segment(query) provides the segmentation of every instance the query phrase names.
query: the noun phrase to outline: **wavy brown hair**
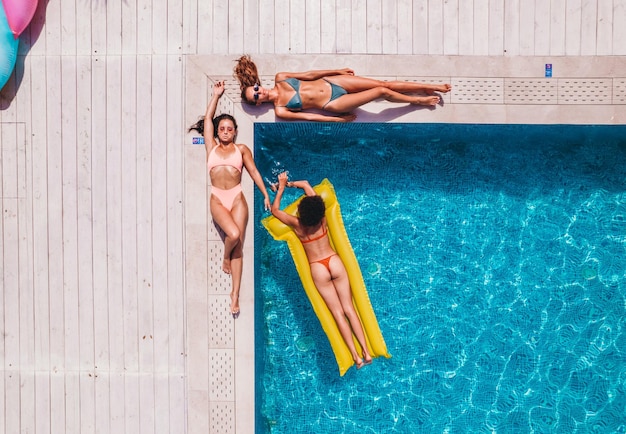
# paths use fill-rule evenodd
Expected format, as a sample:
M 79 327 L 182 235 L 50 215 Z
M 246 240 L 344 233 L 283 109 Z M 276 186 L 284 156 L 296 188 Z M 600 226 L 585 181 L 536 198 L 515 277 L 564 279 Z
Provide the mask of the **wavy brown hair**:
M 258 83 L 260 84 L 260 80 L 256 64 L 252 60 L 249 55 L 243 55 L 235 61 L 237 62 L 234 68 L 234 74 L 240 85 L 242 101 L 243 100 L 250 103 L 245 96 L 245 90 L 249 87 L 253 86 Z

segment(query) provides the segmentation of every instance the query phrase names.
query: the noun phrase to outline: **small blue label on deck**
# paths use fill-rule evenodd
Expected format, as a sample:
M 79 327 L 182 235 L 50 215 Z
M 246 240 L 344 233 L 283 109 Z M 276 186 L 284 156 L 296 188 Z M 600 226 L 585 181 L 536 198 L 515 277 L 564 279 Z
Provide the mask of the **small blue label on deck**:
M 192 144 L 196 145 L 200 144 L 204 144 L 204 138 L 202 137 L 193 137 L 192 140 Z
M 545 77 L 552 77 L 552 64 L 545 64 Z

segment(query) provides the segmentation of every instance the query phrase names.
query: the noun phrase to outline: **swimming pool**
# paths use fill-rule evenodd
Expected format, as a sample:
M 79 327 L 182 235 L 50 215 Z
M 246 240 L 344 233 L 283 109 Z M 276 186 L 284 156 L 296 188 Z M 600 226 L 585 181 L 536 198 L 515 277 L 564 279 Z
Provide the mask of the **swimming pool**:
M 331 348 L 305 296 L 286 244 L 272 240 L 258 221 L 266 214 L 255 208 L 257 404 L 257 433 L 275 433 L 564 432 L 626 432 L 626 126 L 410 124 L 321 124 L 279 123 L 255 125 L 255 155 L 259 169 L 269 181 L 278 171 L 289 170 L 292 179 L 309 179 L 313 185 L 327 177 L 334 184 L 350 239 L 363 272 L 369 295 L 392 358 L 379 358 L 359 372 L 352 368 L 340 378 Z M 282 204 L 288 204 L 297 195 L 289 188 Z

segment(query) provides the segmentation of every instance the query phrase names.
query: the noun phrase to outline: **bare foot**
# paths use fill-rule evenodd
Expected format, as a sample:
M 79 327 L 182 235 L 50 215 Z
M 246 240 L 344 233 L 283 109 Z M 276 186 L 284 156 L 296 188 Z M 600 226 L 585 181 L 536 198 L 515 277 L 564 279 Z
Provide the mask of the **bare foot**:
M 230 306 L 231 313 L 234 319 L 237 319 L 240 313 L 239 298 L 238 296 L 232 293 L 230 294 L 231 300 L 231 308 Z
M 223 262 L 222 267 L 223 272 L 227 274 L 231 274 L 231 262 L 229 258 L 224 258 Z
M 430 96 L 426 97 L 416 97 L 416 99 L 414 103 L 411 104 L 418 105 L 422 105 L 433 106 L 437 105 L 440 101 L 440 97 L 438 96 Z
M 447 84 L 437 85 L 432 85 L 428 88 L 423 91 L 428 95 L 435 95 L 436 92 L 443 93 L 448 93 L 451 89 L 451 85 L 446 83 Z

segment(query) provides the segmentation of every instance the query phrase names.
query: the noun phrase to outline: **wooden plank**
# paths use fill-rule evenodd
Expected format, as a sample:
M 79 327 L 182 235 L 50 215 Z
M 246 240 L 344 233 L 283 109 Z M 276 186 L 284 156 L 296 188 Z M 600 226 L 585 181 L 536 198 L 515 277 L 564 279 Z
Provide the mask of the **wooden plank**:
M 289 49 L 291 54 L 302 54 L 306 53 L 306 44 L 307 36 L 306 32 L 307 26 L 307 11 L 305 5 L 303 6 L 302 0 L 290 0 L 289 15 L 289 36 L 290 44 Z
M 535 44 L 533 54 L 542 56 L 549 55 L 551 49 L 550 45 L 552 21 L 551 12 L 551 1 L 535 1 L 535 13 L 534 35 Z
M 78 371 L 66 371 L 64 374 L 64 385 L 66 394 L 65 399 L 65 428 L 67 433 L 74 432 L 80 432 L 81 427 L 80 422 L 80 390 L 79 375 Z
M 25 184 L 22 188 L 18 182 L 18 191 L 24 191 L 23 199 L 18 199 L 18 225 L 19 237 L 18 241 L 19 271 L 19 345 L 20 369 L 19 373 L 20 389 L 20 403 L 19 414 L 22 432 L 35 432 L 34 422 L 35 418 L 35 394 L 34 379 L 35 351 L 34 308 L 33 238 L 33 184 L 31 135 L 31 86 L 23 86 L 16 99 L 18 104 L 18 116 L 22 121 L 30 120 L 25 126 L 23 140 L 19 141 L 24 144 L 24 154 L 18 153 L 18 159 L 23 157 L 18 166 L 23 168 L 25 172 Z M 31 79 L 31 58 L 26 58 L 23 64 L 16 65 L 16 70 L 23 75 L 23 82 L 29 83 Z
M 398 19 L 397 2 L 385 2 L 382 11 L 382 49 L 384 54 L 397 54 L 398 50 Z
M 352 48 L 351 44 L 352 40 L 352 25 L 351 21 L 352 13 L 351 0 L 336 0 L 336 53 L 352 53 Z M 291 23 L 292 27 L 295 23 Z
M 413 28 L 412 17 L 413 13 L 412 8 L 412 0 L 399 0 L 397 8 L 398 34 L 397 41 L 398 54 L 413 54 Z
M 95 383 L 95 373 L 92 371 L 82 371 L 80 377 L 79 383 L 81 400 L 80 405 L 80 434 L 87 433 L 91 434 L 96 432 L 96 415 L 95 392 L 96 388 Z
M 63 2 L 59 2 L 61 10 L 60 9 L 61 29 L 60 38 L 61 54 L 68 55 L 75 55 L 76 53 L 77 41 L 76 0 L 64 0 Z
M 90 55 L 92 52 L 92 19 L 87 19 L 87 17 L 92 17 L 92 7 L 95 7 L 96 2 L 88 2 L 79 0 L 75 0 L 76 14 L 75 13 L 76 32 L 75 36 L 76 40 L 76 53 L 79 55 Z
M 18 197 L 18 180 L 20 176 L 18 165 L 18 153 L 17 132 L 18 124 L 14 122 L 3 122 L 0 126 L 0 198 L 15 199 Z
M 0 345 L 0 363 L 4 376 L 4 381 L 0 390 L 0 404 L 4 401 L 2 409 L 4 416 L 4 423 L 0 428 L 5 429 L 7 433 L 20 431 L 19 411 L 20 403 L 19 365 L 19 311 L 15 308 L 19 306 L 18 288 L 19 282 L 19 259 L 17 253 L 19 248 L 18 229 L 18 199 L 7 197 L 6 193 L 0 190 L 5 197 L 0 197 L 0 203 L 2 207 L 2 216 L 0 220 L 0 225 L 2 244 L 0 255 L 0 301 L 3 305 L 0 309 L 0 321 L 2 321 L 3 345 Z M 6 135 L 4 129 L 15 130 L 15 125 L 5 124 L 2 128 L 2 154 L 3 178 L 11 173 L 16 174 L 17 168 L 15 155 L 11 160 L 5 160 L 5 156 L 11 153 L 16 154 L 16 136 Z
M 136 3 L 137 4 L 136 9 L 137 13 L 136 18 L 136 53 L 144 55 L 153 53 L 152 36 L 153 36 L 152 21 L 152 0 L 137 0 Z M 134 2 L 128 2 L 132 4 Z
M 367 32 L 367 39 L 366 37 L 367 44 L 366 49 L 368 54 L 379 54 L 383 52 L 382 13 L 382 0 L 366 0 L 366 6 L 367 14 L 366 18 Z
M 124 388 L 126 419 L 126 432 L 139 433 L 139 385 L 138 381 L 139 361 L 138 300 L 137 257 L 138 253 L 136 224 L 137 220 L 137 141 L 146 139 L 141 137 L 142 131 L 138 129 L 137 106 L 143 102 L 138 102 L 137 85 L 139 79 L 137 75 L 137 62 L 135 56 L 124 56 L 121 60 L 121 140 L 123 144 L 121 164 L 121 183 L 123 187 L 121 193 L 122 280 L 123 316 L 123 340 L 124 362 Z
M 597 18 L 597 41 L 596 54 L 600 56 L 613 54 L 613 1 L 598 1 Z
M 428 0 L 413 0 L 413 12 L 412 16 L 413 26 L 413 54 L 428 54 L 428 47 L 429 45 L 428 40 L 429 36 L 428 25 Z M 450 23 L 457 28 L 458 23 Z
M 443 11 L 443 0 L 428 1 L 428 29 L 429 35 L 428 37 L 429 45 L 428 49 L 430 54 L 444 54 L 443 47 L 444 30 L 443 26 L 444 22 Z
M 61 102 L 63 109 L 61 114 L 62 156 L 62 182 L 63 210 L 62 221 L 63 247 L 62 258 L 63 266 L 64 308 L 64 333 L 65 351 L 64 355 L 65 373 L 64 383 L 65 395 L 65 428 L 67 432 L 80 432 L 80 386 L 78 376 L 80 365 L 80 338 L 78 264 L 78 230 L 77 173 L 77 149 L 78 145 L 76 124 L 77 114 L 77 64 L 75 56 L 63 56 L 61 63 Z
M 567 0 L 552 0 L 550 12 L 551 19 L 550 36 L 550 55 L 565 55 L 566 31 L 566 19 L 567 13 L 566 4 Z
M 168 256 L 167 260 L 168 274 L 167 293 L 169 351 L 168 360 L 169 378 L 168 411 L 170 432 L 184 432 L 186 425 L 186 391 L 185 387 L 186 371 L 185 313 L 184 266 L 184 235 L 183 231 L 184 225 L 183 205 L 184 197 L 183 148 L 179 132 L 183 129 L 181 113 L 184 113 L 183 94 L 184 84 L 182 62 L 180 58 L 175 56 L 168 56 L 167 71 L 167 104 L 168 108 L 167 135 L 167 210 Z
M 186 379 L 184 373 L 183 374 L 171 375 L 169 377 L 169 386 L 170 406 L 169 410 L 170 426 L 170 432 L 178 432 L 185 433 L 187 427 L 186 418 L 188 397 L 186 390 Z
M 92 62 L 91 57 L 77 57 L 76 111 L 77 159 L 76 169 L 77 185 L 77 233 L 79 234 L 77 248 L 78 270 L 79 342 L 79 365 L 81 374 L 79 378 L 80 402 L 80 433 L 95 433 L 94 337 L 94 301 L 92 268 L 93 264 L 92 233 L 92 197 L 91 193 L 92 177 L 92 148 L 91 144 L 92 130 L 92 120 L 91 116 L 92 102 Z
M 504 3 L 500 0 L 489 0 L 489 42 L 488 55 L 493 56 L 500 56 L 504 54 Z
M 35 394 L 38 398 L 36 405 L 36 430 L 42 432 L 49 432 L 50 408 L 50 390 L 49 383 L 50 359 L 50 329 L 48 285 L 48 246 L 47 171 L 46 126 L 47 118 L 46 107 L 47 92 L 45 80 L 33 80 L 31 89 L 33 101 L 32 108 L 32 125 L 33 153 L 37 158 L 32 159 L 33 209 L 33 284 L 37 291 L 37 296 L 34 300 L 34 321 L 35 339 L 34 346 L 35 350 L 34 369 L 39 373 L 35 379 Z M 45 75 L 46 67 L 46 57 L 32 58 L 32 69 Z
M 187 421 L 189 433 L 210 433 L 208 399 L 209 382 L 208 371 L 208 296 L 207 292 L 208 280 L 207 262 L 208 258 L 207 239 L 208 234 L 207 187 L 206 153 L 203 146 L 187 144 L 184 147 L 184 161 L 185 253 L 186 317 L 186 328 L 188 332 L 186 344 L 187 353 L 188 399 Z M 203 111 L 207 103 L 208 81 L 200 70 L 187 65 L 186 71 L 185 90 L 186 108 L 191 110 L 185 117 L 188 123 L 196 120 L 198 112 Z
M 60 55 L 62 50 L 61 43 L 61 7 L 60 2 L 48 2 L 46 8 L 45 25 L 43 29 L 46 35 L 45 52 L 47 56 L 56 55 Z
M 210 2 L 200 0 L 200 5 L 198 4 L 198 0 L 187 0 L 182 2 L 183 11 L 182 22 L 183 54 L 194 54 L 198 53 L 198 28 L 199 26 L 198 15 L 201 5 Z
M 107 2 L 92 2 L 91 13 L 91 53 L 95 55 L 107 55 L 107 6 Z M 83 16 L 82 19 L 86 19 Z
M 151 25 L 152 31 L 152 54 L 163 54 L 167 53 L 168 47 L 168 8 L 168 1 L 153 1 L 151 3 L 151 17 L 152 21 Z
M 626 45 L 622 42 L 626 41 L 626 5 L 623 0 L 618 2 L 614 3 L 613 20 L 613 46 L 612 55 L 626 55 Z
M 35 404 L 35 432 L 51 433 L 51 418 L 50 373 L 50 369 L 42 370 L 35 371 L 35 395 L 37 398 Z
M 50 352 L 49 356 L 51 373 L 49 377 L 50 403 L 50 432 L 65 432 L 65 391 L 63 373 L 65 369 L 65 344 L 63 262 L 63 173 L 62 152 L 63 142 L 61 132 L 62 119 L 61 115 L 63 111 L 61 91 L 61 58 L 56 56 L 46 56 L 46 72 L 47 102 L 46 106 L 47 118 L 47 159 L 48 233 L 48 249 L 49 321 L 50 327 L 49 332 Z
M 151 171 L 152 163 L 152 140 L 159 140 L 152 136 L 152 60 L 151 56 L 137 56 L 137 118 L 142 120 L 146 123 L 141 130 L 137 130 L 137 173 L 137 245 L 142 247 L 137 252 L 138 329 L 139 335 L 139 370 L 141 374 L 139 380 L 139 403 L 140 433 L 153 432 L 154 428 L 154 392 L 153 377 L 150 373 L 154 372 L 154 315 L 153 278 L 152 201 L 152 175 Z
M 304 7 L 306 14 L 306 18 L 304 22 L 305 48 L 305 53 L 320 53 L 321 35 L 320 1 L 321 0 L 305 0 Z
M 581 54 L 582 17 L 582 0 L 566 0 L 565 27 L 565 55 L 573 56 L 577 56 Z
M 473 30 L 474 47 L 472 53 L 474 55 L 478 55 L 485 56 L 489 54 L 489 0 L 474 0 L 474 9 L 473 13 L 474 19 L 474 32 Z
M 136 2 L 121 2 L 121 50 L 122 54 L 136 54 L 138 45 L 137 44 L 137 7 Z
M 274 0 L 259 0 L 259 53 L 274 53 L 275 41 L 274 8 Z
M 471 2 L 462 2 L 459 5 L 459 0 L 450 0 L 443 3 L 443 23 L 445 30 L 443 33 L 443 46 L 444 54 L 449 55 L 458 55 L 461 50 L 468 52 L 472 46 L 472 41 L 468 41 L 468 36 L 473 35 L 472 31 L 473 21 L 473 11 Z M 459 33 L 463 34 L 463 37 L 459 37 Z
M 227 53 L 244 53 L 244 36 L 245 32 L 244 28 L 245 24 L 244 19 L 244 7 L 243 0 L 229 0 L 227 10 L 227 16 L 224 22 L 228 23 L 227 41 L 226 44 Z
M 50 418 L 50 432 L 55 433 L 63 433 L 67 432 L 66 422 L 65 421 L 66 407 L 65 384 L 64 371 L 58 371 L 54 370 L 50 372 L 50 405 L 51 409 Z
M 520 0 L 519 7 L 519 18 L 520 23 L 519 34 L 519 55 L 531 56 L 535 54 L 535 1 L 526 1 Z
M 213 15 L 213 1 L 208 1 L 198 0 L 197 9 L 197 39 L 196 43 L 197 47 L 196 54 L 210 54 L 214 52 L 213 37 L 214 22 Z M 192 14 L 196 13 L 192 10 Z
M 169 390 L 169 377 L 166 370 L 165 372 L 157 372 L 154 378 L 154 391 L 155 421 L 154 434 L 168 434 L 172 432 L 170 426 Z
M 0 420 L 0 432 L 5 433 L 17 433 L 21 432 L 20 407 L 20 388 L 19 369 L 10 369 L 0 370 L 0 403 L 3 417 Z
M 259 26 L 260 28 L 259 19 L 260 15 L 259 10 L 259 4 L 258 0 L 243 0 L 243 53 L 259 53 Z
M 228 43 L 229 33 L 228 31 L 220 31 L 225 24 L 229 22 L 228 9 L 228 2 L 221 2 L 213 2 L 213 15 L 212 28 L 214 29 L 212 33 L 213 42 L 211 54 L 224 54 L 229 53 Z
M 352 0 L 351 21 L 352 30 L 351 39 L 352 53 L 367 53 L 367 37 L 368 33 L 367 16 L 367 0 Z M 307 22 L 309 17 L 309 10 L 307 7 Z M 319 16 L 315 16 L 315 19 L 319 19 Z
M 474 2 L 461 1 L 458 5 L 458 32 L 457 36 L 458 40 L 458 54 L 465 55 L 471 55 L 474 53 L 475 33 L 475 15 Z M 448 27 L 446 24 L 444 33 L 448 31 Z
M 91 154 L 91 194 L 92 204 L 93 302 L 94 371 L 96 432 L 101 433 L 110 429 L 104 421 L 110 420 L 110 409 L 108 375 L 99 375 L 100 372 L 107 373 L 110 369 L 110 365 L 108 285 L 107 216 L 107 114 L 106 110 L 107 94 L 107 85 L 106 62 L 104 57 L 94 56 L 92 60 L 91 76 L 92 80 L 92 89 L 91 110 L 92 116 L 91 141 L 92 145 Z
M 334 0 L 320 0 L 320 15 L 321 19 L 320 26 L 321 30 L 320 49 L 321 53 L 336 53 L 336 32 L 335 9 L 336 4 Z
M 581 55 L 595 55 L 597 51 L 597 1 L 585 0 L 582 2 L 581 11 Z
M 164 432 L 169 430 L 169 383 L 163 373 L 168 373 L 169 352 L 168 295 L 168 236 L 167 213 L 167 126 L 168 122 L 167 89 L 167 56 L 152 56 L 152 86 L 151 115 L 152 133 L 151 148 L 152 152 L 151 165 L 152 243 L 153 291 L 153 333 L 154 363 L 154 420 L 155 432 Z
M 274 53 L 279 54 L 288 54 L 290 49 L 290 29 L 289 0 L 274 0 Z
M 119 55 L 122 51 L 122 8 L 127 8 L 127 2 L 106 1 L 103 5 L 106 9 L 105 19 L 106 33 L 106 53 L 110 55 Z M 158 5 L 161 2 L 157 2 Z
M 50 367 L 54 370 L 63 370 L 65 366 L 64 335 L 64 300 L 63 277 L 63 242 L 62 229 L 63 225 L 62 160 L 61 113 L 63 109 L 61 94 L 61 72 L 60 57 L 49 55 L 46 59 L 46 78 L 47 96 L 46 100 L 47 124 L 46 142 L 47 146 L 47 177 L 46 181 L 48 201 L 47 213 L 48 229 L 48 257 L 49 313 Z
M 123 144 L 122 131 L 122 57 L 109 55 L 106 64 L 107 91 L 106 96 L 106 123 L 107 135 L 106 158 L 106 211 L 107 288 L 108 298 L 106 302 L 108 306 L 109 366 L 108 372 L 101 372 L 99 379 L 108 382 L 109 395 L 105 398 L 109 403 L 110 432 L 124 432 L 124 414 L 125 410 L 124 393 L 124 381 L 121 376 L 124 372 L 124 318 L 122 245 L 123 241 L 122 220 L 122 173 Z
M 507 56 L 515 56 L 520 54 L 520 24 L 519 7 L 520 0 L 505 0 L 504 15 L 504 51 Z
M 124 370 L 111 370 L 108 380 L 110 387 L 110 398 L 111 406 L 109 428 L 111 433 L 118 433 L 131 432 L 126 430 L 125 411 L 126 413 L 125 402 L 125 383 L 124 379 L 125 375 Z
M 22 369 L 19 373 L 20 385 L 21 386 L 20 397 L 21 402 L 20 409 L 20 418 L 21 432 L 30 433 L 34 433 L 36 429 L 35 424 L 36 416 L 35 405 L 36 407 L 35 390 L 35 376 L 33 370 L 26 370 Z

